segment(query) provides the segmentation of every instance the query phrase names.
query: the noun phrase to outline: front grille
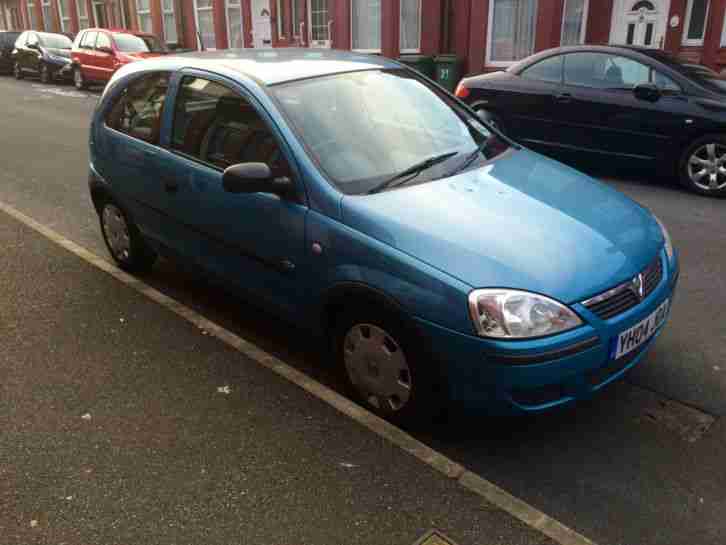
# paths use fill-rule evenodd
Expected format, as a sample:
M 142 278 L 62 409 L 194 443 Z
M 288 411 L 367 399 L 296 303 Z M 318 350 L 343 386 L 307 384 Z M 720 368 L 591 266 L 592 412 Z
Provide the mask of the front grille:
M 583 303 L 586 308 L 595 314 L 601 319 L 606 320 L 618 315 L 636 306 L 656 289 L 663 276 L 663 264 L 659 255 L 651 264 L 642 271 L 641 275 L 642 281 L 643 297 L 641 298 L 633 287 L 633 282 L 629 281 Z

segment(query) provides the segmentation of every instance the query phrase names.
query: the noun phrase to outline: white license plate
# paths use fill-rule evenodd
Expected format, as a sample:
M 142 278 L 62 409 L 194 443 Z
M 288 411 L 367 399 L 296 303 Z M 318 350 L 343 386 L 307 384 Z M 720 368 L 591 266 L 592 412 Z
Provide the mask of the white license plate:
M 667 316 L 669 304 L 669 300 L 666 300 L 652 313 L 643 320 L 632 327 L 624 331 L 614 340 L 611 352 L 613 359 L 618 359 L 635 350 L 650 339 L 664 322 Z

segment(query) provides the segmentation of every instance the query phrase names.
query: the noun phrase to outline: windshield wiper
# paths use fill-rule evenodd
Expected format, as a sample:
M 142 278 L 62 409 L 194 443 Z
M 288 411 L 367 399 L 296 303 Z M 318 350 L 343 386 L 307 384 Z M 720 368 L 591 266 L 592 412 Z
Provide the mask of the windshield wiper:
M 458 174 L 463 171 L 470 166 L 473 161 L 482 153 L 483 153 L 490 144 L 491 140 L 494 136 L 494 132 L 490 137 L 485 138 L 478 146 L 476 150 L 471 153 L 464 161 L 461 165 L 454 170 L 450 175 L 451 176 Z
M 384 181 L 367 192 L 367 194 L 374 194 L 390 188 L 398 186 L 410 180 L 409 177 L 413 178 L 422 172 L 458 154 L 458 152 L 448 152 L 427 159 L 417 163 L 392 177 Z M 407 179 L 404 182 L 398 182 L 403 179 Z

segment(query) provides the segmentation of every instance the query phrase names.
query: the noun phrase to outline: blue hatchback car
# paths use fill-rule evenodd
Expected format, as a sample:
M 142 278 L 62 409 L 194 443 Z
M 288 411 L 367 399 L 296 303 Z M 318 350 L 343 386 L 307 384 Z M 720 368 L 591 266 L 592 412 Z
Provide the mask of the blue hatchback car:
M 150 268 L 159 253 L 189 262 L 230 288 L 290 321 L 329 338 L 337 363 L 365 405 L 388 418 L 407 419 L 452 401 L 498 413 L 537 412 L 587 397 L 635 366 L 664 327 L 678 277 L 678 261 L 666 229 L 650 212 L 614 190 L 574 170 L 517 145 L 487 126 L 465 105 L 433 83 L 392 60 L 344 52 L 288 49 L 208 52 L 136 62 L 119 70 L 107 87 L 95 112 L 90 135 L 90 190 L 108 249 L 121 268 L 137 272 Z

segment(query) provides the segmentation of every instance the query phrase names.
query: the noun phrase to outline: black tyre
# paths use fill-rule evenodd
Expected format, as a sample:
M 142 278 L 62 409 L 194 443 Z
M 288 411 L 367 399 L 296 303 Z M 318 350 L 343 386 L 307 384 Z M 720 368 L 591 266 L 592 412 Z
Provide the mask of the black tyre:
M 40 79 L 42 83 L 47 84 L 52 82 L 53 78 L 53 76 L 49 68 L 46 64 L 41 65 L 40 75 Z
M 24 75 L 19 63 L 15 62 L 14 64 L 13 71 L 15 79 L 20 80 L 24 79 Z
M 337 363 L 344 375 L 352 393 L 366 408 L 387 419 L 400 424 L 409 424 L 437 418 L 446 406 L 448 389 L 443 379 L 416 336 L 401 318 L 380 306 L 364 305 L 337 317 L 333 340 Z
M 709 135 L 699 139 L 686 148 L 683 153 L 679 165 L 679 179 L 682 185 L 694 192 L 713 197 L 726 198 L 726 136 L 716 135 Z
M 156 254 L 149 248 L 139 230 L 120 206 L 111 200 L 105 200 L 100 206 L 99 216 L 102 234 L 109 252 L 119 267 L 127 272 L 142 273 L 149 271 L 152 267 L 156 260 Z
M 73 79 L 74 85 L 77 90 L 83 90 L 88 86 L 84 78 L 80 67 L 76 66 L 73 70 Z

